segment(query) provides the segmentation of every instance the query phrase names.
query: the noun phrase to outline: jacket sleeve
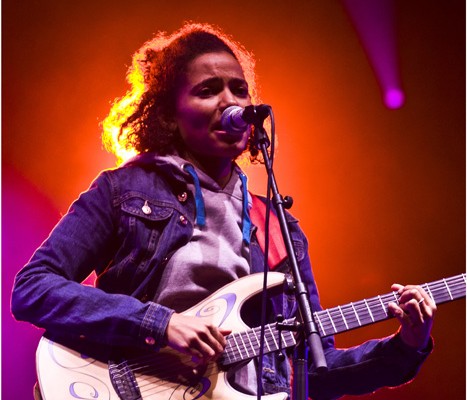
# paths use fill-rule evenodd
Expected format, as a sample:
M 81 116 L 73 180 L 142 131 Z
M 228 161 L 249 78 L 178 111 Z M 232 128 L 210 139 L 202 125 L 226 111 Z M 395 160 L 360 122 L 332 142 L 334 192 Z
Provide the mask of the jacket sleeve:
M 344 395 L 358 395 L 372 392 L 382 387 L 394 387 L 406 383 L 415 377 L 423 362 L 432 350 L 433 342 L 423 351 L 419 351 L 406 345 L 400 338 L 398 333 L 385 338 L 370 340 L 358 346 L 346 349 L 336 349 L 333 336 L 322 338 L 323 348 L 328 368 L 327 372 L 318 374 L 310 360 L 309 377 L 309 393 L 311 398 L 315 400 L 323 400 L 336 399 Z M 296 251 L 302 276 L 307 286 L 313 310 L 318 311 L 322 309 L 316 284 L 314 279 L 308 254 L 308 242 L 296 223 L 291 225 L 293 236 L 300 237 L 301 247 Z
M 111 343 L 117 346 L 150 346 L 157 348 L 164 345 L 165 329 L 173 311 L 152 302 L 144 303 L 128 295 L 106 293 L 100 289 L 80 284 L 93 270 L 103 271 L 110 261 L 118 243 L 116 239 L 116 213 L 112 203 L 112 186 L 105 171 L 96 179 L 88 190 L 80 195 L 41 246 L 36 251 L 29 262 L 16 276 L 11 300 L 12 312 L 16 319 L 29 322 L 52 333 L 82 340 L 86 339 L 95 343 Z
M 328 367 L 328 372 L 318 374 L 312 368 L 309 377 L 310 397 L 315 400 L 325 400 L 336 399 L 344 395 L 359 395 L 373 392 L 381 387 L 395 387 L 407 383 L 415 377 L 423 362 L 432 350 L 432 340 L 426 351 L 418 351 L 406 345 L 400 338 L 398 334 L 386 338 L 370 340 L 358 346 L 346 349 L 329 348 L 325 350 Z

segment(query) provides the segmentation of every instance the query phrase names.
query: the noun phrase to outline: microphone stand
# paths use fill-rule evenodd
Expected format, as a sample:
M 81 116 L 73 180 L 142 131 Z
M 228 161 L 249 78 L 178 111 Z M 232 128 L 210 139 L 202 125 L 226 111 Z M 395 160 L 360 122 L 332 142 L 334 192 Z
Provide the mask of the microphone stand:
M 293 396 L 294 400 L 308 400 L 308 394 L 308 349 L 311 354 L 311 358 L 318 372 L 323 372 L 328 369 L 322 346 L 320 335 L 313 318 L 312 308 L 306 286 L 301 276 L 285 214 L 286 202 L 279 193 L 267 148 L 270 144 L 267 134 L 263 126 L 264 120 L 270 115 L 271 107 L 267 105 L 247 106 L 243 117 L 255 126 L 254 133 L 255 147 L 262 153 L 272 193 L 272 198 L 277 214 L 293 277 L 295 295 L 299 308 L 301 320 L 301 334 L 294 352 L 294 379 Z

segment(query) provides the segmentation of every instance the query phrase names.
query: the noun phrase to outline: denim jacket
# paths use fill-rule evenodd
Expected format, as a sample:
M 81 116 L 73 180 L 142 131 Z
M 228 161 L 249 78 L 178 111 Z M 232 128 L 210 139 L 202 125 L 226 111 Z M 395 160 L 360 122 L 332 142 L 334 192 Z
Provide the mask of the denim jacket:
M 85 192 L 81 194 L 28 263 L 17 275 L 12 295 L 12 312 L 18 320 L 28 321 L 46 330 L 49 335 L 80 347 L 92 346 L 100 349 L 106 358 L 110 348 L 135 346 L 149 351 L 157 351 L 166 344 L 165 331 L 173 310 L 151 301 L 161 273 L 171 254 L 190 240 L 195 222 L 195 201 L 182 176 L 162 159 L 147 152 L 119 168 L 102 172 Z M 347 350 L 335 349 L 333 337 L 322 338 L 329 371 L 318 375 L 310 364 L 309 383 L 310 396 L 317 400 L 337 398 L 344 394 L 357 394 L 370 392 L 382 386 L 397 386 L 413 378 L 429 352 L 418 352 L 405 345 L 396 334 L 387 338 L 369 341 L 359 346 Z M 289 226 L 303 280 L 306 284 L 313 310 L 321 310 L 316 284 L 312 274 L 307 241 L 295 218 L 287 214 Z M 290 365 L 273 354 L 263 356 L 263 389 L 265 393 L 290 392 Z M 252 273 L 263 271 L 264 256 L 255 236 L 255 226 L 251 229 L 250 266 Z M 295 307 L 291 297 L 284 295 L 274 301 L 274 311 L 288 318 Z M 96 288 L 80 284 L 94 270 L 97 275 Z

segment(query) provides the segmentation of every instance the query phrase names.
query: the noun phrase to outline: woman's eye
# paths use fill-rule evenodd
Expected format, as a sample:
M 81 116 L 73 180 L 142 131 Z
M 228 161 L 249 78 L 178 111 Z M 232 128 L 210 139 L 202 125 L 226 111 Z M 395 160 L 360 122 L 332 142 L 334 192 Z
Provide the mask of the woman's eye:
M 248 97 L 249 94 L 248 89 L 247 87 L 237 87 L 239 88 L 235 88 L 234 91 L 235 95 L 239 97 Z
M 208 97 L 212 95 L 213 93 L 212 89 L 208 87 L 205 87 L 198 90 L 198 96 L 203 97 Z

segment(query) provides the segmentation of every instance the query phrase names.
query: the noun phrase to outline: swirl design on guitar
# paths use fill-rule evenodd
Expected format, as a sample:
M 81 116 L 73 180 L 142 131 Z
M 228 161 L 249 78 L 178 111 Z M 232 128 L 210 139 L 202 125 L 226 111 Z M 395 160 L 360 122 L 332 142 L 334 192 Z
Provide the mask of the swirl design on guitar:
M 196 386 L 191 386 L 186 389 L 183 395 L 183 400 L 195 400 L 201 398 L 209 389 L 211 385 L 211 383 L 208 378 L 203 377 L 197 382 Z M 192 396 L 198 393 L 195 398 Z
M 226 293 L 210 300 L 210 301 L 201 305 L 201 307 L 196 314 L 197 317 L 205 318 L 209 318 L 216 317 L 212 320 L 217 326 L 221 326 L 232 310 L 235 304 L 237 297 L 235 293 Z
M 87 367 L 95 363 L 96 360 L 74 351 L 75 357 L 71 358 L 66 354 L 60 351 L 60 347 L 56 344 L 52 342 L 48 342 L 48 352 L 52 361 L 58 366 L 63 369 L 73 371 L 73 373 L 65 376 L 69 378 L 76 376 L 77 374 L 82 381 L 65 379 L 67 380 L 63 383 L 68 386 L 69 393 L 74 399 L 85 400 L 110 400 L 110 391 L 105 382 L 97 377 L 87 373 Z

